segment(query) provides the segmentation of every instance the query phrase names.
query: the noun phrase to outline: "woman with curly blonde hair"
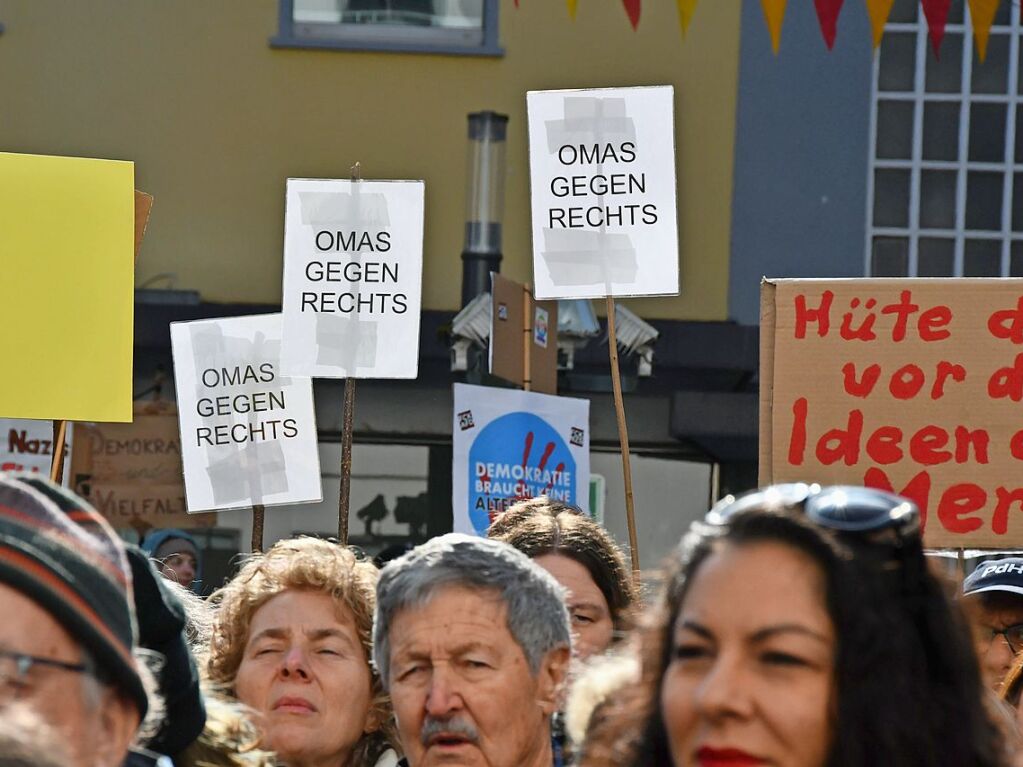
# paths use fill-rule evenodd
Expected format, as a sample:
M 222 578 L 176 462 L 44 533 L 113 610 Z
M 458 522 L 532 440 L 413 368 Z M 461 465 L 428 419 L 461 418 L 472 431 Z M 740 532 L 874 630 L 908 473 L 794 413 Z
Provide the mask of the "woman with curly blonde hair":
M 288 767 L 389 767 L 397 761 L 395 732 L 391 705 L 370 662 L 377 569 L 340 545 L 311 537 L 280 541 L 265 553 L 252 556 L 236 576 L 211 598 L 217 606 L 207 671 L 211 680 L 257 713 L 263 734 L 262 746 L 276 752 L 279 763 Z

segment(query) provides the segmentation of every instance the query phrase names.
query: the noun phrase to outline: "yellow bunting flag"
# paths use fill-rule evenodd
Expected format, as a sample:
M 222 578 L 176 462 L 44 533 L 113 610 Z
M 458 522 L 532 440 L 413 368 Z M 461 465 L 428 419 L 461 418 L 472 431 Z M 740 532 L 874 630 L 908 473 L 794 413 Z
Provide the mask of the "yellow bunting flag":
M 569 14 L 572 19 L 575 19 L 577 10 L 577 6 L 578 0 L 566 0 Z
M 982 63 L 985 59 L 988 41 L 991 27 L 999 4 L 999 0 L 969 0 L 969 8 L 979 59 Z
M 679 18 L 683 36 L 685 37 L 698 1 L 699 0 L 676 0 L 678 8 Z
M 779 51 L 781 32 L 783 22 L 787 4 L 787 0 L 761 0 L 761 4 L 772 42 L 772 47 L 775 54 Z
M 873 32 L 873 46 L 875 49 L 880 45 L 886 24 L 895 0 L 866 0 L 867 9 Z

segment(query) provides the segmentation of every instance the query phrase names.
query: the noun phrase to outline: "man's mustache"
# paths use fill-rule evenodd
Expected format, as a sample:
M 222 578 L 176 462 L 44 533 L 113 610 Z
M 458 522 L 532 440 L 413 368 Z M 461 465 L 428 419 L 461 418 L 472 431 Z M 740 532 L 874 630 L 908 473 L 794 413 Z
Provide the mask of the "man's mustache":
M 479 735 L 477 730 L 472 724 L 457 717 L 453 717 L 444 719 L 427 716 L 424 720 L 420 734 L 421 743 L 426 747 L 434 737 L 441 735 L 454 735 L 459 736 L 474 744 L 478 743 Z

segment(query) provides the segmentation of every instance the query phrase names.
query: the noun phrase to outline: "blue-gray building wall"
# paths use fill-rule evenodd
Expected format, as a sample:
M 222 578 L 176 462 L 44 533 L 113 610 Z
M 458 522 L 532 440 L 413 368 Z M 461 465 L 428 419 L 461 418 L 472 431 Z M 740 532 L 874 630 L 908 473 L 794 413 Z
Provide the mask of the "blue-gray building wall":
M 863 3 L 845 2 L 833 51 L 826 50 L 812 2 L 789 2 L 778 56 L 774 55 L 759 1 L 743 0 L 728 310 L 732 319 L 744 324 L 758 324 L 760 277 L 837 277 L 864 276 L 867 178 L 869 145 L 872 60 L 870 23 Z

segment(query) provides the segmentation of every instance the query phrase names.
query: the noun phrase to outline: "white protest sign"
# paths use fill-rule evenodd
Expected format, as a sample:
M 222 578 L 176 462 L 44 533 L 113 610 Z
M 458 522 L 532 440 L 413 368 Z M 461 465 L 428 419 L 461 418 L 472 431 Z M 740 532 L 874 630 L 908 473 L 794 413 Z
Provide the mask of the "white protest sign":
M 282 375 L 280 367 L 282 320 L 280 313 L 203 321 L 170 323 L 188 512 L 320 501 L 322 496 L 311 378 Z
M 672 86 L 582 90 L 536 91 L 527 94 L 532 213 L 532 229 L 535 297 L 539 299 L 565 299 L 616 296 L 678 295 L 679 283 L 673 96 Z
M 281 369 L 289 374 L 334 378 L 416 378 L 418 369 L 424 211 L 424 183 L 420 181 L 364 181 L 288 179 L 286 197 L 283 299 L 284 330 Z
M 29 472 L 40 473 L 48 477 L 51 471 L 53 443 L 53 422 L 43 420 L 13 419 L 0 419 L 0 472 Z M 73 424 L 69 423 L 65 448 L 65 458 L 62 484 L 68 485 L 71 461 L 67 458 L 71 452 L 73 432 Z
M 589 510 L 589 401 L 516 390 L 454 384 L 453 460 L 453 503 L 455 532 L 483 535 L 493 518 L 516 502 L 541 495 Z

